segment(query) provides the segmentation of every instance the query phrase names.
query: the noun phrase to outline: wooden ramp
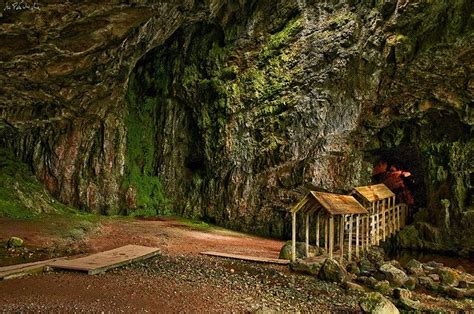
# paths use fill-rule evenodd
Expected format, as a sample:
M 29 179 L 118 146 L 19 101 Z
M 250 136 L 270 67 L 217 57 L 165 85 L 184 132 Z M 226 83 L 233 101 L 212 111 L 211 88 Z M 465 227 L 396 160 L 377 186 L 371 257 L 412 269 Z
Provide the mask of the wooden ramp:
M 8 266 L 0 267 L 0 280 L 7 279 L 15 278 L 35 273 L 42 272 L 45 266 L 53 262 L 64 259 L 65 258 L 56 258 L 47 260 L 28 263 L 25 263 Z
M 122 247 L 107 251 L 94 254 L 84 257 L 66 260 L 60 260 L 47 264 L 54 269 L 70 270 L 77 271 L 86 272 L 90 275 L 101 273 L 113 268 L 119 267 L 133 262 L 143 260 L 154 256 L 159 253 L 159 249 L 155 248 L 135 245 L 127 245 Z
M 207 251 L 209 252 L 201 252 L 200 254 L 211 256 L 222 257 L 226 258 L 242 260 L 249 261 L 264 263 L 278 264 L 283 265 L 288 265 L 290 261 L 288 260 L 272 258 L 261 257 L 242 255 L 217 252 Z

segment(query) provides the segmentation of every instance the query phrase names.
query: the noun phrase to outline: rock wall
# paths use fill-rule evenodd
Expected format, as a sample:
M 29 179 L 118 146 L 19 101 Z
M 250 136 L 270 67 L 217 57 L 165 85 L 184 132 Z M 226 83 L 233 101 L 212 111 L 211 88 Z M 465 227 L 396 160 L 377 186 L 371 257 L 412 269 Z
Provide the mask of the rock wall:
M 346 192 L 356 185 L 369 183 L 373 164 L 381 153 L 416 151 L 420 183 L 423 187 L 425 214 L 417 215 L 418 226 L 430 226 L 411 245 L 428 248 L 430 243 L 439 242 L 437 249 L 446 249 L 446 243 L 469 250 L 474 247 L 473 236 L 459 235 L 455 229 L 472 225 L 473 119 L 471 106 L 474 86 L 472 82 L 473 50 L 472 3 L 468 1 L 379 0 L 375 1 L 216 1 L 158 1 L 100 4 L 48 4 L 35 11 L 4 12 L 2 17 L 0 90 L 1 117 L 15 128 L 15 134 L 1 137 L 3 145 L 13 147 L 19 157 L 31 163 L 37 176 L 52 194 L 64 202 L 97 212 L 145 214 L 174 211 L 190 216 L 204 218 L 222 225 L 260 234 L 284 237 L 289 233 L 287 210 L 309 189 Z M 427 238 L 439 233 L 435 242 Z

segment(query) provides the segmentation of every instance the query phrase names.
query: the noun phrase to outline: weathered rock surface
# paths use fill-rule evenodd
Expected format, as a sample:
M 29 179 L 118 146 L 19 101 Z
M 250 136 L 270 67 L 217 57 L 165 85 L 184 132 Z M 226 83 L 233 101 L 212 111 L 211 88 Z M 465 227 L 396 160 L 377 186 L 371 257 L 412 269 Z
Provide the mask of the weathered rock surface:
M 322 251 L 322 249 L 315 247 L 316 246 L 309 245 L 308 250 L 308 256 L 306 256 L 306 243 L 302 242 L 296 242 L 296 257 L 297 259 L 301 259 L 306 257 L 310 257 L 318 255 L 321 255 Z M 291 260 L 292 256 L 292 243 L 291 241 L 287 241 L 281 249 L 279 254 L 279 258 L 282 259 L 286 259 Z
M 386 263 L 388 264 L 385 264 L 380 267 L 380 271 L 384 274 L 386 278 L 393 286 L 400 287 L 408 280 L 408 277 L 405 272 L 397 268 L 391 264 Z
M 326 281 L 335 282 L 341 283 L 344 282 L 347 276 L 347 272 L 346 271 L 337 261 L 333 259 L 327 258 L 323 264 L 319 272 L 319 278 Z
M 361 308 L 367 313 L 371 313 L 375 314 L 376 313 L 380 314 L 399 313 L 399 311 L 393 303 L 392 303 L 386 298 L 378 292 L 374 292 L 368 294 L 360 303 Z
M 474 227 L 471 193 L 472 159 L 474 148 L 472 132 L 473 64 L 472 2 L 467 0 L 445 1 L 251 1 L 162 1 L 48 3 L 33 11 L 2 11 L 0 18 L 0 117 L 10 125 L 8 132 L 0 131 L 0 145 L 13 148 L 17 156 L 28 162 L 50 193 L 61 201 L 93 212 L 150 214 L 172 210 L 190 216 L 201 217 L 228 227 L 285 238 L 290 231 L 288 209 L 310 188 L 344 193 L 356 185 L 369 183 L 373 164 L 382 155 L 397 156 L 408 164 L 421 186 L 417 195 L 421 206 L 429 208 L 429 215 L 420 215 L 415 231 L 398 240 L 401 246 L 433 249 L 462 248 L 467 252 L 474 250 L 473 233 L 457 233 Z
M 9 248 L 13 248 L 20 247 L 22 246 L 24 241 L 21 238 L 17 237 L 10 237 L 10 238 L 7 243 L 7 245 Z

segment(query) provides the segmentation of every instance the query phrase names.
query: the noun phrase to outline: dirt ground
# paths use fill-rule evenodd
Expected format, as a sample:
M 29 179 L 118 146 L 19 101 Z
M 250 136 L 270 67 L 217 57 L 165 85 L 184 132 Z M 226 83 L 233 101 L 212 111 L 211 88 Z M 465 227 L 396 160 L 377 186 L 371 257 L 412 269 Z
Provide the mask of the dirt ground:
M 0 281 L 0 312 L 123 312 L 127 313 L 148 312 L 258 312 L 277 311 L 289 312 L 302 311 L 307 312 L 330 311 L 359 312 L 360 308 L 358 303 L 364 292 L 346 290 L 335 284 L 324 282 L 307 275 L 291 273 L 286 266 L 268 265 L 204 256 L 198 253 L 209 250 L 277 258 L 283 241 L 261 238 L 210 226 L 206 224 L 167 217 L 152 220 L 121 218 L 101 218 L 94 221 L 69 223 L 61 218 L 13 221 L 0 218 L 0 241 L 13 235 L 23 238 L 28 247 L 49 247 L 49 253 L 59 255 L 101 251 L 129 244 L 136 244 L 161 248 L 161 254 L 157 257 L 107 272 L 100 275 L 90 276 L 78 273 L 53 272 Z M 463 305 L 450 300 L 427 300 L 431 307 L 439 309 L 461 309 Z

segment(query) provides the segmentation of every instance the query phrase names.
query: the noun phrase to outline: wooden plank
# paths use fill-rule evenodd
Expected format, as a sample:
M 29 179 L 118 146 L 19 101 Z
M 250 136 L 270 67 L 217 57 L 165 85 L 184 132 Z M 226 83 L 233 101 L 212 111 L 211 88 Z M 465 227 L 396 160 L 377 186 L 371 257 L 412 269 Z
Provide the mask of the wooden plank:
M 325 236 L 325 251 L 328 252 L 329 250 L 329 217 L 326 216 L 324 220 L 325 226 L 324 232 Z
M 15 278 L 34 273 L 43 271 L 44 267 L 50 263 L 60 260 L 64 259 L 64 257 L 60 258 L 57 258 L 29 263 L 25 263 L 13 265 L 8 266 L 0 267 L 0 280 Z
M 308 195 L 307 195 L 297 203 L 290 211 L 291 213 L 295 213 L 301 209 L 307 202 L 309 199 Z
M 292 215 L 292 261 L 294 262 L 296 259 L 296 212 L 293 212 Z
M 208 251 L 206 252 L 201 252 L 200 254 L 219 257 L 234 259 L 249 261 L 263 263 L 267 263 L 285 265 L 289 264 L 290 262 L 289 260 L 272 258 L 264 257 L 251 256 L 236 254 L 225 253 L 219 252 Z
M 345 215 L 341 215 L 340 219 L 339 228 L 339 234 L 340 252 L 340 262 L 342 263 L 344 251 L 344 233 L 345 227 L 344 229 L 345 219 Z
M 314 198 L 328 213 L 332 215 L 353 214 L 366 214 L 367 210 L 352 196 L 348 195 L 342 195 L 330 193 L 311 191 L 310 193 Z
M 386 204 L 385 200 L 382 200 L 382 225 L 383 241 L 387 240 L 386 239 L 386 216 L 385 218 L 386 212 L 386 208 L 385 204 Z
M 55 269 L 70 270 L 86 272 L 90 275 L 92 275 L 104 272 L 110 269 L 125 265 L 137 261 L 146 259 L 154 256 L 159 253 L 159 249 L 155 248 L 135 245 L 128 245 L 107 251 L 102 252 L 79 258 L 52 262 L 47 265 Z
M 376 202 L 376 201 L 392 197 L 394 196 L 394 194 L 386 185 L 382 184 L 375 184 L 377 185 L 362 186 L 354 188 L 354 192 L 359 195 L 365 199 L 369 202 Z

